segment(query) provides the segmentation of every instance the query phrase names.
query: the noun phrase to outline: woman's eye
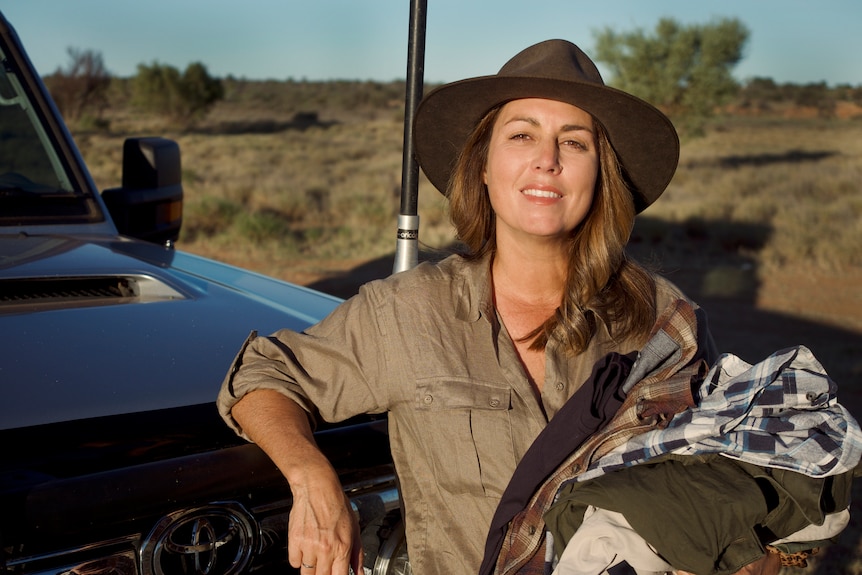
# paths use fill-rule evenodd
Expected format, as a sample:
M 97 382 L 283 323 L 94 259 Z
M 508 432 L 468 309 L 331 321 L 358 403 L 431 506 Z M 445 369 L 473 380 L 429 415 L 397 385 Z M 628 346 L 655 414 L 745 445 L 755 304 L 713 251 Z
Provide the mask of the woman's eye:
M 586 144 L 581 141 L 577 140 L 566 140 L 562 142 L 562 145 L 573 148 L 578 149 L 587 149 Z

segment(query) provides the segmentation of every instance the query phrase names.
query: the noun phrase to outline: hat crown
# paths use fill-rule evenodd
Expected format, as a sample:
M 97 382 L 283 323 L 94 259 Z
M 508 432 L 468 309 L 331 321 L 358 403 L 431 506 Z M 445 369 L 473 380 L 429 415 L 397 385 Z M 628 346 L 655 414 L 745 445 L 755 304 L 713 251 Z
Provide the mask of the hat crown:
M 570 82 L 586 82 L 603 86 L 604 82 L 597 68 L 591 59 L 573 43 L 563 40 L 548 40 L 529 47 L 514 56 L 500 70 L 497 76 L 526 77 L 533 77 L 560 80 Z

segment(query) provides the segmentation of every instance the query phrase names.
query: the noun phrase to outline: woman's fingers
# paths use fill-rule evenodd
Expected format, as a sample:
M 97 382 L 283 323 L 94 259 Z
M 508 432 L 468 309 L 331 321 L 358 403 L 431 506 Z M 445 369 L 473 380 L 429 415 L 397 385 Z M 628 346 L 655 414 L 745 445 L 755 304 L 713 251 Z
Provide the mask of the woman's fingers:
M 362 574 L 361 565 L 362 553 L 358 525 L 347 498 L 340 492 L 338 498 L 314 498 L 314 503 L 304 496 L 296 497 L 290 513 L 288 529 L 288 556 L 291 566 L 301 569 L 301 575 L 347 575 L 350 566 L 355 571 Z

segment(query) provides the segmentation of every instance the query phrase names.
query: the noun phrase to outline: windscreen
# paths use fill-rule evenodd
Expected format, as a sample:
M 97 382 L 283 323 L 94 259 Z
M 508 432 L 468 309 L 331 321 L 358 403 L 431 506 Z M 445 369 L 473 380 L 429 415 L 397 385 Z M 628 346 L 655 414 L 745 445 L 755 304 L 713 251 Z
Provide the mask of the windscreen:
M 0 68 L 0 225 L 34 225 L 82 223 L 101 219 L 94 200 L 75 188 L 42 114 L 25 88 L 26 84 L 15 72 L 19 67 L 9 60 L 8 52 L 0 45 L 0 56 L 3 64 Z

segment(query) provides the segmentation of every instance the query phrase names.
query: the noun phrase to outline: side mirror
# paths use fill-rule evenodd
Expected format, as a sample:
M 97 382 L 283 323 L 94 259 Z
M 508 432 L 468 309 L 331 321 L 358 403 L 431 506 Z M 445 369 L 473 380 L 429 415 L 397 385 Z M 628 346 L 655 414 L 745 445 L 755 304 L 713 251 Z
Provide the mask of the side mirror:
M 155 243 L 171 246 L 178 238 L 182 222 L 183 190 L 181 180 L 181 165 L 179 145 L 173 140 L 155 137 L 125 139 L 124 143 L 122 187 L 104 190 L 101 196 L 120 234 Z

